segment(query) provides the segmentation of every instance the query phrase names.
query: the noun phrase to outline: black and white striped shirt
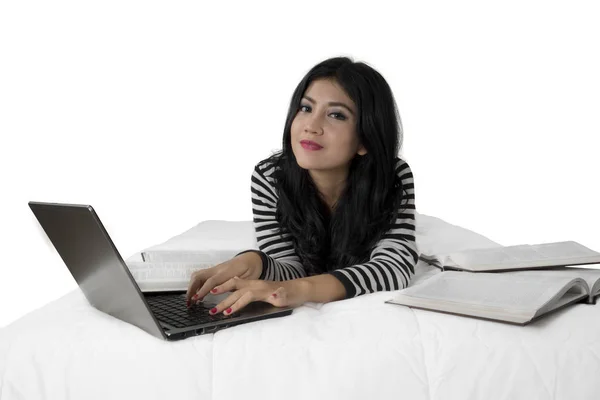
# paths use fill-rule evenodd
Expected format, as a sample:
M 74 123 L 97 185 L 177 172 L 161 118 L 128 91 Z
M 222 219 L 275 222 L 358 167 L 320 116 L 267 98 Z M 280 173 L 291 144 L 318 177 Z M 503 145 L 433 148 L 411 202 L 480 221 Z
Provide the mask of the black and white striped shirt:
M 327 272 L 341 281 L 346 290 L 346 299 L 371 292 L 397 290 L 407 287 L 412 276 L 419 256 L 415 236 L 415 203 L 413 174 L 407 162 L 396 156 L 396 173 L 401 178 L 404 189 L 408 195 L 408 202 L 404 201 L 395 223 L 391 229 L 383 235 L 371 251 L 369 261 Z M 284 233 L 281 239 L 280 226 L 276 219 L 275 214 L 278 196 L 274 180 L 271 176 L 274 170 L 272 165 L 263 160 L 255 166 L 251 179 L 251 192 L 254 224 L 259 250 L 247 250 L 237 255 L 250 251 L 255 251 L 261 256 L 263 263 L 263 271 L 259 279 L 281 281 L 307 277 L 306 272 L 299 257 L 296 253 L 289 233 Z

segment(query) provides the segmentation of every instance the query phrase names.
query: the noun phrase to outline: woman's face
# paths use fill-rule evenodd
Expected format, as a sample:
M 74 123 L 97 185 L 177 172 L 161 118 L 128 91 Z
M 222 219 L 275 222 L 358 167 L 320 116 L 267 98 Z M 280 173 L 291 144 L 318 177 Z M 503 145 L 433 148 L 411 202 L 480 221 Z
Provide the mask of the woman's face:
M 331 170 L 346 167 L 357 154 L 364 155 L 367 151 L 360 145 L 356 127 L 357 109 L 354 103 L 334 79 L 317 79 L 310 83 L 301 100 L 299 109 L 292 123 L 291 130 L 292 149 L 300 167 L 309 170 Z M 313 141 L 322 147 L 318 150 L 313 150 L 302 146 L 303 141 Z

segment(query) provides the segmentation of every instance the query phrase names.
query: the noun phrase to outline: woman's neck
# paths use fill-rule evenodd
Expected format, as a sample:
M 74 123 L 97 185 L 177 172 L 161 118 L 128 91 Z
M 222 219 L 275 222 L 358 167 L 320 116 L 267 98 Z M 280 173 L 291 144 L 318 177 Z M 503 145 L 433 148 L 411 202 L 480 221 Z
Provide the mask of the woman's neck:
M 348 173 L 348 169 L 346 168 L 335 171 L 327 170 L 329 171 L 309 170 L 309 173 L 316 187 L 321 198 L 328 207 L 329 210 L 333 210 L 346 186 Z

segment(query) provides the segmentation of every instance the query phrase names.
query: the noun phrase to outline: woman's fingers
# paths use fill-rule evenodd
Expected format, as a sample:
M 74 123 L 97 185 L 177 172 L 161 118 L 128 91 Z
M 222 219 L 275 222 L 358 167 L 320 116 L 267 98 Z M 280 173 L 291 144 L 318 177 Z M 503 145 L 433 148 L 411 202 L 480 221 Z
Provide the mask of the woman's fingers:
M 214 308 L 209 311 L 210 315 L 214 315 L 222 311 L 224 315 L 230 315 L 241 310 L 242 309 L 254 300 L 252 292 L 249 290 L 245 290 L 243 291 L 238 291 L 234 292 L 229 296 L 221 302 Z
M 220 289 L 225 288 L 229 288 L 235 291 L 210 311 L 211 315 L 221 312 L 225 315 L 229 315 L 238 312 L 250 303 L 254 301 L 265 301 L 275 306 L 280 307 L 287 306 L 289 301 L 287 291 L 283 286 L 278 287 L 273 284 L 262 281 L 251 281 L 243 280 L 235 277 L 219 287 Z
M 234 291 L 241 288 L 239 283 L 237 282 L 242 282 L 238 276 L 235 276 L 222 284 L 214 287 L 210 292 L 214 294 L 218 294 L 230 291 Z
M 202 301 L 212 288 L 222 283 L 223 279 L 222 274 L 216 274 L 206 279 L 201 286 L 191 298 L 192 301 Z
M 226 262 L 204 270 L 197 271 L 192 274 L 186 295 L 186 299 L 189 308 L 190 302 L 198 301 L 202 301 L 204 298 L 215 286 L 220 285 L 227 281 L 233 275 L 239 275 L 239 272 L 243 272 L 246 273 L 247 271 L 237 271 L 240 268 L 236 268 L 234 263 L 231 260 Z
M 224 280 L 219 273 L 215 271 L 214 267 L 208 269 L 195 271 L 191 276 L 186 295 L 186 300 L 189 306 L 190 301 L 202 300 L 209 291 L 215 286 L 223 282 Z
M 280 307 L 287 306 L 288 304 L 287 293 L 284 287 L 280 287 L 270 295 L 270 296 L 265 300 L 275 306 Z
M 204 279 L 207 273 L 207 270 L 199 270 L 192 273 L 186 294 L 186 301 L 189 303 L 191 299 L 196 293 L 199 288 L 204 284 Z

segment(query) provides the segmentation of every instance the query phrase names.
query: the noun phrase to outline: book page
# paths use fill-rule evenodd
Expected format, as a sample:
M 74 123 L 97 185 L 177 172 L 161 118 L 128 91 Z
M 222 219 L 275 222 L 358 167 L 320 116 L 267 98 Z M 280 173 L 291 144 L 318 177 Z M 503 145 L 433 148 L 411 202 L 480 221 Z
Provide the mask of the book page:
M 600 253 L 592 250 L 574 241 L 567 241 L 565 242 L 559 242 L 531 245 L 531 248 L 535 251 L 542 257 L 551 259 L 570 258 L 592 256 L 600 256 Z
M 449 257 L 456 266 L 475 271 L 489 270 L 507 268 L 513 268 L 518 269 L 522 268 L 561 265 L 575 265 L 575 264 L 600 262 L 600 254 L 572 241 L 567 242 L 558 242 L 533 245 L 523 245 L 502 247 L 489 249 L 471 250 L 450 254 Z M 452 262 L 447 264 L 452 267 Z
M 530 275 L 516 276 L 511 273 L 472 273 L 452 271 L 446 271 L 436 275 L 419 285 L 402 290 L 400 294 L 418 298 L 433 299 L 445 302 L 459 303 L 512 310 L 519 310 L 536 311 L 548 302 L 568 284 L 574 279 L 564 276 L 546 276 Z
M 539 254 L 528 245 L 520 245 L 516 246 L 512 246 L 495 248 L 489 249 L 473 250 L 456 253 L 452 253 L 448 256 L 459 266 L 471 267 L 475 265 L 495 265 L 518 261 L 535 260 L 539 259 Z
M 136 282 L 155 282 L 156 286 L 160 286 L 160 282 L 181 283 L 187 288 L 192 273 L 197 270 L 209 268 L 215 265 L 214 263 L 186 262 L 147 262 L 132 261 L 125 262 Z
M 558 276 L 562 277 L 581 278 L 585 280 L 593 295 L 596 290 L 600 289 L 600 269 L 568 267 L 559 267 L 557 268 L 538 270 L 529 270 L 505 272 L 501 274 L 509 274 L 519 276 L 537 276 L 554 277 Z
M 206 263 L 219 261 L 224 262 L 233 258 L 237 254 L 243 250 L 221 250 L 205 251 L 207 250 L 199 251 L 181 251 L 159 250 L 145 251 L 141 252 L 142 259 L 147 262 L 195 262 Z

